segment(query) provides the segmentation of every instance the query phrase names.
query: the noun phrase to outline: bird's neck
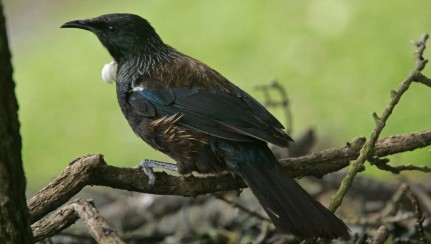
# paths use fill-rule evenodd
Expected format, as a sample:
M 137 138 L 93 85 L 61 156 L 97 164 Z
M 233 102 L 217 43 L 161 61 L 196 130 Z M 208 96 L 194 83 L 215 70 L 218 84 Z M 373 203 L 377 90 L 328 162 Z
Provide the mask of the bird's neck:
M 165 44 L 159 39 L 155 39 L 147 42 L 141 47 L 137 48 L 135 52 L 129 54 L 116 61 L 118 65 L 117 78 L 117 82 L 127 81 L 131 82 L 139 76 L 145 74 L 149 75 L 158 67 L 163 64 L 171 61 L 180 55 L 178 51 L 171 47 Z

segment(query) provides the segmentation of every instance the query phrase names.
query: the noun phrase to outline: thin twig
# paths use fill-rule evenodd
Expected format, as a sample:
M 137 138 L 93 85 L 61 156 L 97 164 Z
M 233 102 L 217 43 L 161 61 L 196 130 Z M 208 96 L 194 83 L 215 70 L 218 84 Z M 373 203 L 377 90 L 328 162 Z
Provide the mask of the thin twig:
M 382 217 L 381 215 L 377 214 L 370 214 L 369 216 L 365 215 L 366 216 L 360 216 L 353 219 L 347 219 L 346 218 L 345 223 L 352 226 L 377 226 L 381 225 L 386 224 L 400 223 L 404 221 L 413 219 L 415 218 L 413 213 L 403 212 L 398 212 L 394 215 Z
M 427 78 L 427 77 L 420 73 L 419 74 L 418 73 L 415 81 L 419 83 L 423 84 L 429 87 L 431 87 L 431 79 Z
M 410 85 L 416 78 L 416 77 L 425 66 L 427 62 L 423 57 L 423 53 L 425 49 L 425 44 L 428 38 L 428 34 L 424 34 L 419 42 L 415 42 L 416 50 L 414 54 L 416 64 L 413 70 L 406 79 L 402 82 L 397 90 L 391 92 L 391 99 L 388 105 L 385 109 L 381 117 L 378 117 L 376 113 L 372 113 L 375 121 L 375 127 L 372 131 L 369 139 L 361 149 L 359 157 L 351 163 L 351 167 L 346 176 L 342 181 L 339 189 L 332 199 L 328 209 L 334 212 L 340 206 L 344 197 L 351 186 L 356 175 L 364 170 L 364 164 L 367 159 L 372 157 L 374 153 L 374 148 L 379 136 L 391 114 L 403 95 L 408 89 Z
M 272 87 L 278 90 L 282 98 L 282 104 L 285 112 L 286 122 L 286 132 L 289 134 L 291 134 L 293 130 L 293 116 L 290 107 L 289 99 L 286 91 L 284 87 L 285 86 L 280 85 L 280 84 L 277 80 L 273 80 L 271 86 L 272 84 Z
M 388 171 L 394 173 L 394 174 L 398 174 L 403 171 L 407 171 L 407 170 L 411 171 L 411 170 L 424 172 L 426 173 L 430 173 L 431 171 L 431 167 L 419 165 L 411 165 L 413 164 L 404 165 L 392 166 L 387 164 L 387 161 L 384 161 L 381 160 L 377 161 L 373 161 L 373 165 L 382 170 Z
M 276 107 L 280 106 L 284 108 L 286 124 L 286 133 L 291 134 L 293 130 L 293 118 L 289 104 L 289 101 L 287 93 L 284 87 L 276 80 L 272 80 L 270 84 L 271 85 L 260 85 L 256 86 L 256 89 L 260 90 L 263 92 L 265 100 L 264 100 L 263 104 L 267 107 Z M 281 97 L 281 101 L 274 101 L 271 97 L 269 93 L 269 89 L 270 89 L 272 88 L 278 91 Z
M 407 185 L 402 189 L 404 194 L 409 197 L 413 206 L 415 210 L 415 215 L 416 221 L 415 225 L 417 230 L 419 234 L 419 241 L 424 244 L 426 244 L 427 243 L 424 231 L 423 224 L 423 223 L 425 219 L 422 214 L 422 210 L 418 200 L 415 194 L 411 191 Z
M 405 183 L 403 183 L 397 190 L 393 195 L 390 200 L 387 204 L 385 208 L 381 211 L 380 210 L 380 215 L 382 218 L 388 216 L 389 216 L 395 213 L 398 205 L 402 198 L 403 194 L 403 189 L 408 185 Z
M 255 211 L 253 211 L 244 206 L 238 202 L 232 201 L 228 199 L 221 195 L 215 195 L 216 198 L 229 204 L 233 206 L 234 207 L 236 207 L 242 211 L 248 214 L 261 220 L 262 221 L 266 221 L 270 223 L 272 223 L 270 219 L 267 217 L 266 217 Z

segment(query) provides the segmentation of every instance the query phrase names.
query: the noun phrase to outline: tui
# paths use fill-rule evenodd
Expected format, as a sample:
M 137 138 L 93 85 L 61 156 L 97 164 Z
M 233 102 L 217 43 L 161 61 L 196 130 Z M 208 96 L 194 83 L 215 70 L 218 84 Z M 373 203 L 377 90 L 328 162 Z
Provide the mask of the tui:
M 176 166 L 156 161 L 143 161 L 142 166 L 151 177 L 150 166 L 167 166 L 181 174 L 189 174 L 194 171 L 205 174 L 215 174 L 227 171 L 242 177 L 249 186 L 275 225 L 281 230 L 305 239 L 349 237 L 348 228 L 344 223 L 301 188 L 279 163 L 268 147 L 267 142 L 286 148 L 292 139 L 283 129 L 282 124 L 251 96 L 230 82 L 219 73 L 203 63 L 183 54 L 172 47 L 164 43 L 147 20 L 132 14 L 107 14 L 96 18 L 72 21 L 63 24 L 61 28 L 79 28 L 93 32 L 107 49 L 118 66 L 116 74 L 116 88 L 118 101 L 123 113 L 134 132 L 143 140 L 156 149 L 168 155 L 176 161 Z

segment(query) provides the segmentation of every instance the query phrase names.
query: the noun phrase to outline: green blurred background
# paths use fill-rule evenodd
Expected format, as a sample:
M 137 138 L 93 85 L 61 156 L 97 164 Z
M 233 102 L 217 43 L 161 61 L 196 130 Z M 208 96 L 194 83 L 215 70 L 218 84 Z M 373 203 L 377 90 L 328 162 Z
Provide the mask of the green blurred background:
M 422 33 L 431 32 L 430 0 L 402 1 L 345 1 L 341 0 L 315 1 L 240 1 L 236 0 L 208 1 L 189 0 L 175 1 L 148 0 L 144 1 L 50 1 L 4 0 L 12 51 L 20 110 L 21 130 L 23 141 L 23 156 L 29 193 L 40 189 L 57 175 L 75 158 L 90 153 L 103 153 L 110 164 L 132 167 L 144 158 L 170 160 L 165 156 L 148 147 L 134 135 L 120 111 L 116 101 L 114 86 L 105 84 L 101 79 L 101 67 L 112 60 L 93 34 L 84 31 L 58 28 L 63 23 L 70 20 L 93 17 L 111 12 L 131 12 L 147 18 L 166 42 L 181 51 L 208 64 L 260 100 L 264 97 L 254 87 L 276 78 L 286 87 L 291 101 L 294 118 L 294 136 L 311 127 L 317 131 L 319 149 L 343 145 L 354 137 L 362 135 L 368 136 L 373 126 L 372 112 L 381 113 L 389 98 L 389 90 L 397 88 L 413 66 L 412 55 L 414 49 L 408 42 L 413 39 L 419 39 Z M 431 129 L 431 90 L 415 83 L 404 97 L 387 124 L 382 136 Z M 392 163 L 431 163 L 431 156 L 428 148 L 394 157 Z M 367 173 L 377 176 L 388 176 L 371 168 L 367 166 Z M 272 110 L 279 118 L 283 118 L 281 111 Z

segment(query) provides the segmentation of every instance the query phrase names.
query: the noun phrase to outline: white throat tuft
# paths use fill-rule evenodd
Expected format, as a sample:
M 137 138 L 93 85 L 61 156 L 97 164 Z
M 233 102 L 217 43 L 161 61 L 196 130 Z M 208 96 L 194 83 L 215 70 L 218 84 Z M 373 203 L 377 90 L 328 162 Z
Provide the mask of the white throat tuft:
M 112 84 L 115 80 L 116 82 L 116 75 L 117 65 L 115 61 L 111 61 L 110 63 L 104 65 L 103 69 L 102 70 L 102 79 L 108 84 Z

